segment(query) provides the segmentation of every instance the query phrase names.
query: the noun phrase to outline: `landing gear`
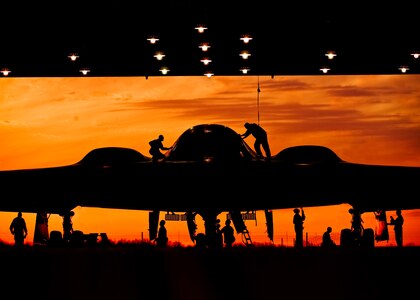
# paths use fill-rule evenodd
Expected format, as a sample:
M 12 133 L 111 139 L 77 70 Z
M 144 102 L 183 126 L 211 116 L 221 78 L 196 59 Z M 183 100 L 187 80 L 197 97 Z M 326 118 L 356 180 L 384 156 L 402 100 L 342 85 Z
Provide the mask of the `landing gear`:
M 362 235 L 360 236 L 355 236 L 351 229 L 350 228 L 346 228 L 341 230 L 340 241 L 340 246 L 343 247 L 356 247 L 373 248 L 374 246 L 374 231 L 372 228 L 368 228 L 364 229 Z
M 221 211 L 217 210 L 207 209 L 204 211 L 188 211 L 183 215 L 168 212 L 165 216 L 165 220 L 176 221 L 186 221 L 190 238 L 193 243 L 195 243 L 197 247 L 214 248 L 223 247 L 223 243 L 220 243 L 220 220 L 218 217 Z M 248 246 L 253 244 L 246 226 L 244 220 L 255 219 L 256 221 L 256 216 L 255 212 L 248 212 L 243 214 L 239 211 L 230 211 L 226 218 L 233 220 L 232 221 L 237 233 L 241 233 L 243 238 L 243 243 Z M 156 238 L 159 219 L 159 211 L 151 211 L 149 214 L 149 238 L 151 242 Z M 273 220 L 271 211 L 266 211 L 267 227 L 269 230 L 269 237 L 272 241 L 273 227 Z M 195 219 L 197 214 L 201 216 L 204 222 L 204 233 L 196 233 L 198 227 Z
M 34 235 L 34 244 L 45 245 L 48 243 L 49 237 L 48 221 L 49 217 L 46 212 L 38 212 L 36 216 L 36 221 Z
M 196 212 L 203 218 L 204 222 L 205 236 L 205 242 L 203 235 L 197 235 L 195 238 L 196 245 L 201 246 L 204 244 L 209 248 L 215 248 L 217 244 L 217 239 L 216 241 L 217 236 L 216 232 L 217 228 L 217 224 L 221 221 L 217 218 L 221 211 L 207 210 L 204 212 Z
M 63 239 L 66 243 L 70 242 L 73 232 L 73 228 L 72 217 L 73 217 L 75 213 L 73 211 L 69 211 L 61 214 L 60 215 L 63 219 L 63 224 L 62 222 L 63 228 Z
M 219 211 L 206 210 L 205 212 L 196 212 L 203 218 L 204 222 L 205 233 L 195 235 L 195 231 L 197 228 L 195 222 L 195 213 L 193 214 L 187 215 L 187 223 L 189 219 L 190 220 L 188 224 L 190 235 L 197 246 L 202 247 L 204 242 L 207 248 L 215 248 L 220 247 L 217 236 L 217 225 L 220 224 L 220 219 L 217 218 L 221 212 Z M 248 231 L 243 219 L 240 211 L 231 211 L 228 216 L 232 221 L 234 226 L 237 233 L 243 234 L 244 240 L 243 239 L 244 244 L 249 245 L 253 245 Z
M 351 228 L 346 228 L 341 230 L 340 239 L 340 247 L 354 247 L 373 248 L 374 246 L 375 236 L 373 228 L 364 228 L 363 223 L 361 216 L 362 212 L 354 208 L 350 208 L 349 212 L 352 216 L 351 224 Z

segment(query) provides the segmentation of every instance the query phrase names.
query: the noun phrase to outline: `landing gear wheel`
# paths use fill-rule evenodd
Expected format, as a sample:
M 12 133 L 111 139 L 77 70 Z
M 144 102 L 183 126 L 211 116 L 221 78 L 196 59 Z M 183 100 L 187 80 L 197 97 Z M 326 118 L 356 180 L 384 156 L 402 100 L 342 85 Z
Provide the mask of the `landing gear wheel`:
M 343 247 L 347 248 L 353 246 L 354 244 L 353 234 L 349 228 L 344 228 L 346 229 L 342 229 L 340 235 L 340 246 Z
M 373 248 L 374 246 L 375 237 L 374 230 L 371 228 L 366 228 L 365 230 L 364 228 L 361 244 L 361 246 L 365 248 Z

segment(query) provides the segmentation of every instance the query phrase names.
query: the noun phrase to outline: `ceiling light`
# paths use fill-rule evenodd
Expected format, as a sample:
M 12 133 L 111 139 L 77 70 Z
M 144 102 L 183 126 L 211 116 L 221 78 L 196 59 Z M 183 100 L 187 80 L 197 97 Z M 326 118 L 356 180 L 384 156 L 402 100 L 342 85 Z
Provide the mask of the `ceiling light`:
M 164 75 L 166 75 L 170 70 L 166 67 L 162 67 L 160 70 L 160 72 Z
M 203 33 L 207 28 L 208 30 L 208 28 L 202 25 L 198 25 L 198 26 L 194 28 L 200 33 Z
M 324 74 L 328 73 L 329 69 L 330 71 L 330 68 L 324 67 L 319 70 L 322 71 Z
M 242 51 L 239 55 L 244 59 L 248 59 L 249 55 L 250 56 L 252 55 L 247 51 Z
M 208 65 L 211 61 L 212 63 L 212 60 L 208 58 L 204 58 L 200 60 L 204 65 Z
M 7 68 L 2 69 L 0 72 L 4 75 L 2 76 L 7 76 L 12 72 Z
M 150 43 L 151 44 L 156 44 L 159 39 L 153 36 L 147 39 Z
M 248 35 L 244 35 L 239 39 L 241 40 L 245 43 L 250 43 L 248 42 L 252 40 L 252 37 Z
M 410 69 L 406 66 L 402 66 L 398 69 L 403 73 L 405 73 Z
M 76 54 L 78 53 L 72 53 L 67 57 L 70 58 L 71 61 L 75 61 L 80 57 Z
M 324 55 L 327 56 L 330 60 L 332 59 L 336 56 L 338 55 L 333 51 L 329 51 Z
M 420 57 L 420 53 L 419 52 L 415 52 L 411 54 L 411 55 L 416 59 Z
M 84 68 L 80 69 L 80 71 L 83 75 L 87 75 L 90 71 L 91 70 L 87 68 Z
M 207 51 L 211 46 L 207 43 L 203 43 L 201 44 L 197 47 L 201 48 L 202 51 Z
M 164 58 L 162 57 L 166 57 L 164 56 L 166 55 L 161 52 L 156 52 L 154 56 L 157 60 L 161 60 Z
M 240 70 L 243 74 L 247 74 L 250 70 L 249 68 L 245 67 L 241 68 Z

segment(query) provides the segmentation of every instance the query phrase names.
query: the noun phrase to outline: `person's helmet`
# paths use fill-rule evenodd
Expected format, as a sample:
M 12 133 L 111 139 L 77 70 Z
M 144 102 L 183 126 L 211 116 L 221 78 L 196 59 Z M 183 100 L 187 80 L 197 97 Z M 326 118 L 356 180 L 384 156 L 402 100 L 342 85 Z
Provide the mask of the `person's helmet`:
M 246 128 L 248 128 L 250 124 L 247 122 L 244 124 L 245 129 Z
M 327 231 L 330 232 L 332 232 L 332 227 L 327 227 Z
M 159 135 L 159 140 L 163 141 L 164 140 L 164 136 L 163 135 Z
M 160 223 L 161 226 L 165 225 L 166 221 L 165 220 L 161 220 Z
M 296 207 L 293 211 L 295 212 L 293 213 L 299 213 L 301 211 L 297 208 Z

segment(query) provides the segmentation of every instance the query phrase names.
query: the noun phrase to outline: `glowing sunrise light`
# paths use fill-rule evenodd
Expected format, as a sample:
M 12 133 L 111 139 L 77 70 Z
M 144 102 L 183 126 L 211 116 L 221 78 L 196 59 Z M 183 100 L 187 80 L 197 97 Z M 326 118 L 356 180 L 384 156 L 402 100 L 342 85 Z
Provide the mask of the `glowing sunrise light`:
M 213 76 L 215 74 L 211 72 L 207 72 L 204 74 L 206 77 L 210 77 L 209 78 Z
M 322 71 L 324 74 L 328 73 L 329 69 L 330 71 L 330 68 L 324 67 L 319 70 Z

